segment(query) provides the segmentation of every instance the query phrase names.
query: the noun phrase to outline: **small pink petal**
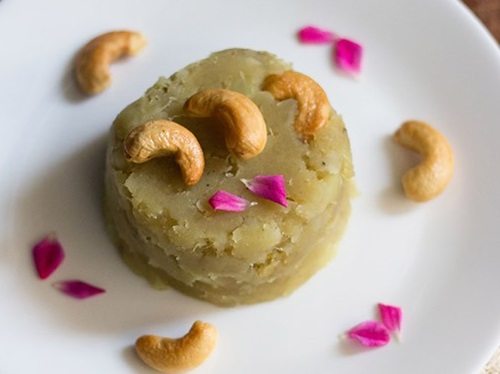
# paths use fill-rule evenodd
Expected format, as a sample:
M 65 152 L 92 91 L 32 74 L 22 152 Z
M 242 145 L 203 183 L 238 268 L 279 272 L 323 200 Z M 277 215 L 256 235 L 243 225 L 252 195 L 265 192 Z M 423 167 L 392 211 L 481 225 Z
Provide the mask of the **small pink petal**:
M 401 328 L 402 316 L 402 310 L 400 307 L 383 304 L 379 302 L 378 307 L 381 320 L 385 327 L 391 332 L 399 332 Z
M 335 34 L 327 30 L 322 29 L 314 26 L 306 26 L 299 30 L 297 35 L 300 42 L 307 44 L 327 44 L 333 42 L 336 38 Z
M 35 267 L 40 279 L 45 279 L 48 277 L 57 269 L 64 259 L 65 255 L 62 246 L 54 234 L 50 234 L 34 245 L 32 252 Z
M 209 199 L 209 203 L 212 207 L 215 210 L 233 212 L 240 212 L 246 210 L 249 205 L 249 202 L 243 198 L 223 190 L 219 190 Z
M 349 330 L 346 333 L 349 338 L 355 340 L 364 346 L 369 347 L 376 347 L 383 346 L 389 343 L 390 339 L 389 332 L 385 326 L 379 322 L 375 321 L 365 321 L 355 326 Z
M 286 195 L 285 180 L 283 175 L 270 175 L 268 176 L 263 175 L 259 176 L 256 176 L 250 180 L 242 179 L 241 180 L 245 185 L 248 189 L 256 195 L 269 200 L 277 203 L 285 207 L 289 206 L 288 205 L 288 201 L 286 199 Z
M 105 290 L 96 286 L 90 284 L 79 280 L 67 280 L 65 281 L 60 281 L 53 284 L 53 287 L 66 294 L 67 295 L 77 299 L 85 299 L 105 292 Z
M 359 74 L 361 71 L 361 66 L 363 54 L 363 47 L 358 43 L 348 39 L 342 38 L 336 41 L 334 51 L 334 55 L 336 66 L 340 69 L 348 73 L 353 74 Z

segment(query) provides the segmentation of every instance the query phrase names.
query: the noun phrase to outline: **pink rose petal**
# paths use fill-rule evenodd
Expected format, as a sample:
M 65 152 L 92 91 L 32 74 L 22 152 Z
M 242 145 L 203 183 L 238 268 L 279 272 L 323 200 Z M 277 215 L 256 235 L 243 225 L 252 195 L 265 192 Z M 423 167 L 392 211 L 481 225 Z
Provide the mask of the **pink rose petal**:
M 222 190 L 218 190 L 209 200 L 209 203 L 212 207 L 215 210 L 233 212 L 240 212 L 246 210 L 249 205 L 249 203 L 246 199 Z
M 363 52 L 363 47 L 358 43 L 348 39 L 342 38 L 336 41 L 334 51 L 334 57 L 336 66 L 340 69 L 348 73 L 353 74 L 359 74 L 361 71 L 361 67 Z
M 385 327 L 391 332 L 399 332 L 401 328 L 402 316 L 402 310 L 400 307 L 383 304 L 379 302 L 378 306 L 380 318 Z
M 67 280 L 54 283 L 53 286 L 60 291 L 71 297 L 78 299 L 85 299 L 105 292 L 105 290 L 96 286 L 90 284 L 79 280 Z
M 45 279 L 48 277 L 57 269 L 64 259 L 65 255 L 62 246 L 54 234 L 50 234 L 34 245 L 32 252 L 35 267 L 40 279 Z
M 286 195 L 285 180 L 283 175 L 270 175 L 268 176 L 263 175 L 252 178 L 251 180 L 241 179 L 242 183 L 244 183 L 247 188 L 256 195 L 269 200 L 277 203 L 285 207 L 289 206 L 288 205 L 288 201 L 286 199 Z
M 322 29 L 314 26 L 308 26 L 301 28 L 298 32 L 298 38 L 300 42 L 307 44 L 327 44 L 333 42 L 336 38 L 335 34 L 327 30 Z
M 354 340 L 366 347 L 378 347 L 383 346 L 389 343 L 390 339 L 389 332 L 385 326 L 379 322 L 375 321 L 365 321 L 355 326 L 349 330 L 346 333 L 349 338 Z

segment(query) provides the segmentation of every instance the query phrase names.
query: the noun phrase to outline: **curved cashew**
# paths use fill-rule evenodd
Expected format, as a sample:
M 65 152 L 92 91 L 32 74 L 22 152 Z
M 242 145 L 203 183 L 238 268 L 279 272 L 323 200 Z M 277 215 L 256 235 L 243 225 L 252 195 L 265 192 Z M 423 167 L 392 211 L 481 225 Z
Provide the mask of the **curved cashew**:
M 225 89 L 205 89 L 191 96 L 184 104 L 184 109 L 190 116 L 203 118 L 210 117 L 214 117 L 224 125 L 225 137 L 226 146 L 230 152 L 243 159 L 248 159 L 256 156 L 262 152 L 267 142 L 267 133 L 266 124 L 260 111 L 253 101 L 243 94 Z
M 101 92 L 107 88 L 111 82 L 111 77 L 109 71 L 109 64 L 113 61 L 121 57 L 131 56 L 137 54 L 146 44 L 146 40 L 144 36 L 138 32 L 126 31 L 115 31 L 100 35 L 89 42 L 83 47 L 76 59 L 76 77 L 80 87 L 86 94 L 96 94 Z
M 423 202 L 432 199 L 441 193 L 448 184 L 452 177 L 454 169 L 454 158 L 452 149 L 446 138 L 439 132 L 427 124 L 417 121 L 407 121 L 401 126 L 394 135 L 394 139 L 403 146 L 421 154 L 423 159 L 418 165 L 408 170 L 402 177 L 402 183 L 404 191 L 407 197 L 418 202 Z
M 189 332 L 181 338 L 175 339 L 165 338 L 152 335 L 147 335 L 139 337 L 135 344 L 136 351 L 140 358 L 149 366 L 163 373 L 177 373 L 197 367 L 208 357 L 215 347 L 218 334 L 216 328 L 210 324 L 199 321 L 195 321 Z
M 150 121 L 133 129 L 124 141 L 124 149 L 127 160 L 134 163 L 143 163 L 153 158 L 174 154 L 182 173 L 184 182 L 188 185 L 194 185 L 199 181 L 203 173 L 204 167 L 204 157 L 202 149 L 195 135 L 183 126 L 167 120 L 160 119 Z
M 297 101 L 298 111 L 294 125 L 295 130 L 304 141 L 308 141 L 312 139 L 317 130 L 327 123 L 331 109 L 327 95 L 318 83 L 306 75 L 292 71 L 286 71 L 279 75 L 273 74 L 266 77 L 262 86 L 263 90 L 269 91 L 273 95 L 276 100 L 283 100 L 292 98 Z

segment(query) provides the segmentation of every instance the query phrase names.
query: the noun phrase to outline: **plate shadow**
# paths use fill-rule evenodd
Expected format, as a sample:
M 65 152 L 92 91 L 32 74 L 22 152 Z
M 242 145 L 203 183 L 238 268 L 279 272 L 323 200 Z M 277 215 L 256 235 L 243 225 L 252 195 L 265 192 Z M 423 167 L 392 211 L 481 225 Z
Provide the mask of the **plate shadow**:
M 106 231 L 102 208 L 105 151 L 107 134 L 102 134 L 76 150 L 70 155 L 40 172 L 33 182 L 20 192 L 20 198 L 16 202 L 14 226 L 15 237 L 20 241 L 16 248 L 25 248 L 22 256 L 8 258 L 14 268 L 21 269 L 16 272 L 17 280 L 28 297 L 40 306 L 33 312 L 44 313 L 59 326 L 99 334 L 119 333 L 133 331 L 154 331 L 167 325 L 184 323 L 223 309 L 211 304 L 187 297 L 172 289 L 162 291 L 154 290 L 143 280 L 126 267 Z M 66 252 L 66 259 L 58 270 L 46 281 L 38 280 L 31 265 L 30 251 L 26 238 L 33 244 L 50 230 L 55 230 Z M 56 291 L 50 284 L 63 279 L 79 279 L 93 283 L 106 289 L 106 293 L 87 300 L 74 300 Z
M 378 203 L 380 207 L 385 213 L 394 214 L 401 214 L 406 213 L 416 208 L 417 204 L 405 197 L 401 184 L 401 178 L 405 171 L 414 166 L 420 161 L 418 155 L 405 149 L 394 142 L 392 136 L 387 136 L 382 141 L 383 150 L 386 155 L 387 161 L 390 166 L 391 175 L 390 184 L 378 194 Z

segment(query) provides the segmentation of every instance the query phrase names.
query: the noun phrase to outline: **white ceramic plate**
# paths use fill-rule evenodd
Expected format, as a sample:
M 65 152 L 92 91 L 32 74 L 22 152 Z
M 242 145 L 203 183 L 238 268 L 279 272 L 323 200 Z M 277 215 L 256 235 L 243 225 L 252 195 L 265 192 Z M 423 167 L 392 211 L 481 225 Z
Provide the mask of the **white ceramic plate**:
M 216 352 L 196 373 L 476 373 L 500 341 L 500 235 L 499 153 L 500 123 L 500 52 L 492 38 L 458 1 L 436 0 L 192 1 L 155 0 L 17 1 L 0 1 L 0 208 L 1 230 L 0 263 L 0 373 L 150 373 L 134 355 L 131 344 L 143 333 L 181 336 L 196 318 L 218 325 L 221 338 Z M 156 80 L 213 51 L 235 46 L 269 50 L 294 63 L 295 68 L 316 78 L 327 91 L 334 106 L 344 117 L 350 132 L 360 194 L 354 204 L 352 218 L 337 259 L 289 298 L 254 306 L 224 309 L 183 296 L 175 291 L 155 292 L 125 267 L 106 235 L 101 209 L 105 136 L 115 115 Z M 412 163 L 411 157 L 388 139 L 403 120 L 412 118 L 424 119 L 444 131 L 456 151 L 457 167 L 452 184 L 440 198 L 418 206 L 402 199 L 397 178 Z M 113 66 L 114 84 L 103 95 L 84 100 L 76 91 L 70 76 L 71 60 L 78 48 L 98 33 L 121 28 L 141 29 L 149 38 L 149 47 L 138 57 Z M 367 352 L 339 343 L 338 335 L 356 323 L 374 317 L 374 305 L 380 301 L 404 307 L 403 342 Z M 344 77 L 331 67 L 329 47 L 299 45 L 293 36 L 298 27 L 313 23 L 361 41 L 366 47 L 365 69 L 359 81 Z M 55 229 L 68 253 L 63 266 L 47 281 L 38 280 L 33 271 L 30 248 L 37 239 Z M 107 294 L 83 302 L 67 298 L 51 288 L 51 281 L 77 277 L 107 288 Z

